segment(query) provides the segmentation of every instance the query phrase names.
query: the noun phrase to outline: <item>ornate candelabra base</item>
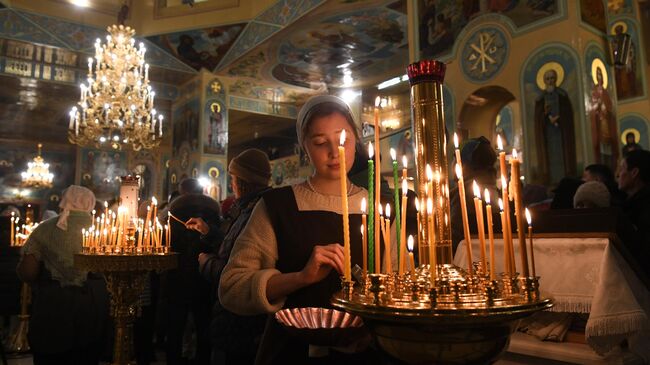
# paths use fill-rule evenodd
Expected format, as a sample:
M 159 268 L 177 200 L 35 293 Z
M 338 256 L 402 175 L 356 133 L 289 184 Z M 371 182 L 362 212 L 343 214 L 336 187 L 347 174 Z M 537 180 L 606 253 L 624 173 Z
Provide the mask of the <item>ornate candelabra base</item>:
M 177 267 L 178 256 L 175 252 L 165 254 L 133 255 L 107 255 L 79 254 L 75 255 L 75 267 L 86 270 L 103 274 L 106 280 L 107 289 L 111 295 L 111 314 L 115 320 L 115 340 L 113 354 L 113 365 L 135 365 L 133 346 L 133 323 L 140 313 L 139 296 L 144 289 L 148 271 L 162 272 Z

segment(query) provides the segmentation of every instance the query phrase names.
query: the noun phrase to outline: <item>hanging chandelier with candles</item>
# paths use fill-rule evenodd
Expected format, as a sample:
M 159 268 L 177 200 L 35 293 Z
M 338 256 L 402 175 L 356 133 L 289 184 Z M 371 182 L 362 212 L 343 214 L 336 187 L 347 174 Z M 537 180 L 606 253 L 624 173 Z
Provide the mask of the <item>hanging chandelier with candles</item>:
M 49 170 L 49 163 L 45 163 L 44 159 L 41 156 L 41 152 L 42 144 L 38 143 L 38 154 L 31 163 L 29 161 L 27 170 L 22 172 L 21 174 L 23 185 L 38 188 L 47 188 L 52 187 L 53 178 L 54 176 Z
M 136 49 L 133 29 L 123 25 L 113 25 L 107 28 L 109 34 L 104 45 L 98 38 L 95 44 L 95 58 L 88 58 L 88 70 L 87 83 L 80 84 L 81 96 L 79 101 L 69 113 L 70 118 L 68 136 L 71 143 L 86 146 L 102 147 L 108 146 L 119 151 L 124 145 L 130 145 L 135 151 L 154 148 L 159 145 L 162 138 L 162 128 L 163 116 L 153 108 L 155 93 L 149 84 L 149 66 L 144 59 L 146 50 L 142 42 Z

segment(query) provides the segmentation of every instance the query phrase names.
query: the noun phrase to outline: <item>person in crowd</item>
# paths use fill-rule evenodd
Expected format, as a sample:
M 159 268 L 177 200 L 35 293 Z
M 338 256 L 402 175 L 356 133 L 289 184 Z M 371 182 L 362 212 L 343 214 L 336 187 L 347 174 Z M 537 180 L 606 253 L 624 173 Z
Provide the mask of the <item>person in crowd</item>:
M 201 241 L 199 232 L 188 228 L 176 220 L 171 218 L 172 233 L 171 242 L 171 251 L 179 253 L 179 264 L 178 268 L 164 273 L 164 281 L 162 290 L 167 307 L 167 364 L 184 364 L 186 360 L 183 355 L 183 336 L 189 323 L 195 323 L 197 344 L 195 360 L 199 364 L 208 364 L 210 356 L 209 328 L 208 323 L 210 308 L 210 284 L 200 276 L 198 265 L 198 258 L 200 253 L 206 253 L 215 251 L 213 245 L 219 245 L 223 236 L 215 229 L 215 239 L 208 246 Z M 170 203 L 170 213 L 180 220 L 186 222 L 193 217 L 199 217 L 209 224 L 217 226 L 221 220 L 219 204 L 213 199 L 203 194 L 203 189 L 197 179 L 188 178 L 181 181 L 179 185 L 180 196 Z
M 59 215 L 54 210 L 50 210 L 48 209 L 43 212 L 41 221 L 44 221 L 57 216 Z
M 159 206 L 158 215 L 157 213 L 158 218 L 161 222 L 165 222 L 167 221 L 170 205 L 176 198 L 180 196 L 179 190 L 175 190 L 170 193 L 168 197 L 167 202 L 165 202 Z
M 484 188 L 488 189 L 493 206 L 497 206 L 498 198 L 502 196 L 496 188 L 497 184 L 497 172 L 496 167 L 497 155 L 489 140 L 482 136 L 481 137 L 467 140 L 461 150 L 461 155 L 466 196 L 466 204 L 468 215 L 468 221 L 471 234 L 477 234 L 478 230 L 475 215 L 473 185 L 473 180 L 479 185 L 481 192 L 481 198 L 484 198 Z M 450 191 L 450 210 L 452 226 L 452 244 L 454 254 L 458 245 L 464 238 L 464 232 L 462 216 L 461 203 L 457 186 Z M 493 210 L 494 231 L 501 231 L 499 212 L 498 208 Z M 455 181 L 455 163 L 453 168 L 450 173 L 454 174 Z
M 247 149 L 231 160 L 229 167 L 231 186 L 236 198 L 230 210 L 232 221 L 220 247 L 216 253 L 199 254 L 199 265 L 200 271 L 204 278 L 214 284 L 215 295 L 223 269 L 227 263 L 235 241 L 248 222 L 254 207 L 263 194 L 270 190 L 269 184 L 271 175 L 271 168 L 267 153 L 257 149 Z M 217 299 L 213 307 L 211 323 L 212 353 L 212 364 L 253 364 L 267 317 L 263 315 L 251 316 L 239 316 L 224 309 Z M 207 225 L 201 218 L 192 218 L 187 223 L 187 227 L 197 230 L 203 235 L 202 239 L 207 239 L 212 228 Z
M 21 260 L 17 268 L 17 272 L 21 280 L 31 284 L 33 296 L 29 326 L 28 339 L 33 355 L 34 365 L 74 364 L 85 365 L 98 364 L 104 340 L 103 336 L 108 321 L 108 296 L 103 279 L 77 269 L 73 265 L 73 255 L 82 251 L 82 229 L 91 226 L 91 212 L 95 204 L 95 196 L 88 188 L 72 185 L 65 190 L 60 203 L 61 215 L 44 221 L 34 229 L 24 246 Z
M 618 189 L 614 174 L 609 166 L 601 164 L 593 164 L 587 166 L 583 172 L 582 179 L 585 182 L 595 181 L 602 182 L 607 188 L 610 194 L 612 206 L 620 206 L 626 198 L 625 193 Z
M 575 194 L 578 189 L 584 182 L 579 179 L 570 177 L 566 177 L 561 179 L 557 186 L 553 191 L 554 195 L 551 204 L 550 209 L 573 209 L 574 202 L 574 198 Z
M 340 289 L 340 277 L 344 269 L 343 237 L 341 219 L 342 206 L 340 172 L 339 139 L 342 131 L 346 131 L 345 148 L 346 167 L 349 171 L 354 160 L 355 144 L 359 137 L 351 110 L 343 100 L 335 96 L 323 95 L 310 98 L 299 112 L 296 127 L 299 144 L 306 151 L 315 173 L 303 183 L 267 191 L 254 207 L 249 221 L 236 240 L 229 261 L 222 274 L 219 287 L 219 300 L 227 310 L 242 315 L 273 313 L 283 308 L 306 307 L 328 307 L 332 294 Z M 291 364 L 308 363 L 308 345 L 293 338 L 269 315 L 256 360 L 256 364 Z M 350 213 L 350 227 L 359 227 L 361 222 L 360 207 L 361 199 L 367 196 L 367 191 L 353 184 L 346 178 L 345 186 L 347 193 Z M 351 265 L 362 263 L 361 245 L 351 245 Z M 360 242 L 361 237 L 358 229 L 350 229 L 351 242 Z
M 617 173 L 618 188 L 627 194 L 627 198 L 623 204 L 622 208 L 627 220 L 631 225 L 632 230 L 637 242 L 642 243 L 646 252 L 650 252 L 650 217 L 650 151 L 640 150 L 631 151 L 621 159 Z
M 589 181 L 579 186 L 574 196 L 574 200 L 573 207 L 577 209 L 588 208 L 605 208 L 610 206 L 610 202 L 611 200 L 609 191 L 603 182 L 596 181 Z

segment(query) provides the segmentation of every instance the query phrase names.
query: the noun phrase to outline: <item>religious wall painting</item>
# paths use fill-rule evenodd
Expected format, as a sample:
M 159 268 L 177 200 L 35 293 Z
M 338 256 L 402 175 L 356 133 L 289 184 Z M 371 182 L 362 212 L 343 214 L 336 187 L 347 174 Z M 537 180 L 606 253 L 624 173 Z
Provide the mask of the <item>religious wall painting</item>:
M 467 39 L 461 51 L 461 68 L 465 76 L 474 82 L 484 82 L 489 80 L 498 74 L 507 62 L 509 47 L 506 36 L 500 28 L 493 26 L 487 26 L 474 31 Z
M 496 142 L 496 137 L 497 135 L 501 136 L 502 142 L 505 150 L 509 150 L 511 148 L 507 148 L 514 146 L 513 142 L 515 137 L 514 132 L 514 119 L 512 107 L 509 105 L 505 105 L 499 112 L 496 117 L 495 123 L 494 136 L 495 137 L 491 139 Z
M 291 155 L 291 156 L 275 159 L 270 161 L 271 169 L 271 187 L 277 187 L 286 186 L 300 182 L 304 177 L 299 176 L 300 156 L 296 155 Z
M 410 166 L 413 167 L 415 162 L 413 132 L 411 128 L 404 128 L 402 130 L 380 139 L 381 167 L 381 171 L 392 171 L 392 161 L 390 155 L 390 149 L 395 148 L 399 168 L 402 169 L 402 156 L 406 156 Z
M 324 0 L 279 0 L 271 7 L 265 11 L 256 18 L 257 21 L 265 22 L 285 26 L 292 22 L 312 9 L 316 6 L 324 2 Z
M 217 78 L 215 78 L 211 80 L 207 84 L 205 92 L 206 97 L 218 97 L 222 99 L 225 99 L 225 89 L 223 83 Z
M 611 76 L 605 64 L 605 53 L 595 45 L 590 45 L 585 53 L 585 62 L 584 69 L 586 73 L 584 78 L 586 82 L 587 118 L 591 130 L 590 147 L 596 163 L 604 164 L 615 170 L 617 166 L 619 151 L 618 135 L 617 131 L 615 103 L 613 99 L 613 87 L 611 82 Z
M 607 31 L 607 16 L 606 12 L 605 3 L 601 0 L 580 0 L 580 8 L 581 18 L 583 22 L 588 24 L 594 28 L 604 33 L 608 32 Z
M 177 57 L 188 65 L 198 71 L 202 68 L 213 71 L 240 34 L 244 28 L 245 24 L 237 24 L 185 31 L 161 35 L 147 37 L 147 39 L 163 49 Z
M 98 201 L 110 201 L 116 199 L 119 195 L 120 181 L 120 177 L 128 174 L 127 165 L 126 153 L 119 151 L 101 150 L 86 148 L 80 149 L 81 159 L 80 171 L 81 173 L 81 185 L 92 190 L 95 196 Z
M 620 120 L 620 126 L 618 138 L 619 145 L 621 146 L 621 151 L 624 155 L 628 151 L 640 148 L 646 150 L 650 149 L 650 124 L 646 118 L 640 115 L 634 114 L 629 114 L 623 116 Z
M 576 56 L 558 43 L 545 46 L 530 57 L 524 65 L 522 85 L 525 104 L 526 153 L 531 161 L 528 167 L 533 181 L 547 185 L 554 185 L 566 176 L 577 176 L 577 154 L 581 151 L 580 140 L 575 137 L 581 135 L 581 129 L 579 113 L 580 98 Z
M 259 74 L 260 68 L 266 61 L 266 57 L 264 51 L 259 51 L 244 57 L 235 64 L 230 68 L 228 70 L 228 76 L 243 77 L 256 78 Z
M 472 20 L 484 14 L 497 13 L 508 18 L 519 28 L 525 27 L 550 18 L 559 13 L 557 0 L 537 0 L 533 1 L 509 0 L 482 1 L 476 0 L 462 1 L 452 0 L 418 0 L 418 23 L 419 49 L 421 58 L 432 58 L 447 54 L 453 47 L 454 41 L 465 26 Z
M 385 60 L 405 51 L 402 46 L 407 45 L 407 17 L 403 14 L 383 8 L 369 8 L 363 10 L 326 17 L 322 21 L 309 24 L 299 32 L 295 32 L 279 44 L 278 57 L 280 62 L 272 70 L 273 77 L 282 82 L 301 87 L 317 89 L 325 85 L 344 86 L 345 75 L 353 75 L 358 78 L 366 76 L 363 71 L 375 63 Z
M 129 174 L 134 175 L 139 177 L 139 197 L 142 201 L 147 200 L 158 194 L 157 188 L 159 179 L 158 178 L 157 159 L 158 154 L 154 154 L 151 150 L 141 150 L 129 155 Z
M 60 198 L 61 191 L 74 183 L 76 152 L 71 146 L 60 147 L 44 144 L 41 155 L 45 161 L 50 164 L 50 172 L 54 174 L 52 188 L 39 188 L 23 187 L 21 173 L 27 169 L 28 165 L 38 153 L 36 143 L 3 140 L 0 150 L 0 199 L 11 200 L 19 196 L 29 200 L 37 200 L 48 201 L 51 197 Z
M 624 15 L 633 15 L 635 13 L 633 0 L 607 0 L 608 7 L 608 11 L 611 16 Z
M 641 53 L 639 47 L 639 34 L 636 26 L 634 22 L 628 19 L 620 19 L 610 23 L 609 36 L 614 36 L 621 33 L 628 33 L 631 37 L 631 41 L 629 61 L 625 66 L 615 66 L 614 73 L 616 84 L 616 94 L 619 101 L 636 98 L 644 95 L 643 84 L 643 76 L 642 72 L 643 64 L 641 60 Z
M 212 158 L 203 164 L 201 176 L 206 178 L 208 183 L 205 189 L 205 193 L 217 201 L 222 201 L 228 194 L 227 184 L 228 176 L 227 170 L 225 167 L 225 158 L 221 159 Z
M 173 116 L 173 138 L 172 142 L 173 150 L 173 154 L 176 155 L 180 150 L 180 148 L 184 143 L 187 144 L 191 152 L 198 150 L 199 126 L 199 98 L 195 97 L 181 104 L 174 109 Z
M 227 150 L 228 136 L 228 130 L 227 111 L 223 102 L 217 99 L 211 99 L 206 101 L 204 111 L 203 152 L 209 154 L 225 155 Z

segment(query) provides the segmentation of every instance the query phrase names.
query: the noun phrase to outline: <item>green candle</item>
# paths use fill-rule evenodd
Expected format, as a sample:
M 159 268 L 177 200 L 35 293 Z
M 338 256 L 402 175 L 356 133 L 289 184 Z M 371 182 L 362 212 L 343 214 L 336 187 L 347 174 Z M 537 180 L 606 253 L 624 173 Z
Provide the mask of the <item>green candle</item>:
M 375 207 L 374 198 L 374 162 L 373 158 L 374 154 L 374 150 L 371 142 L 369 142 L 368 153 L 369 157 L 368 164 L 368 222 L 367 226 L 368 248 L 368 273 L 375 273 L 374 262 L 374 205 Z
M 397 262 L 400 262 L 400 249 L 399 249 L 401 241 L 400 236 L 401 229 L 400 208 L 399 183 L 398 172 L 398 164 L 396 158 L 396 151 L 391 147 L 390 154 L 392 159 L 392 163 L 394 184 L 394 192 L 395 216 L 396 233 L 397 251 Z

